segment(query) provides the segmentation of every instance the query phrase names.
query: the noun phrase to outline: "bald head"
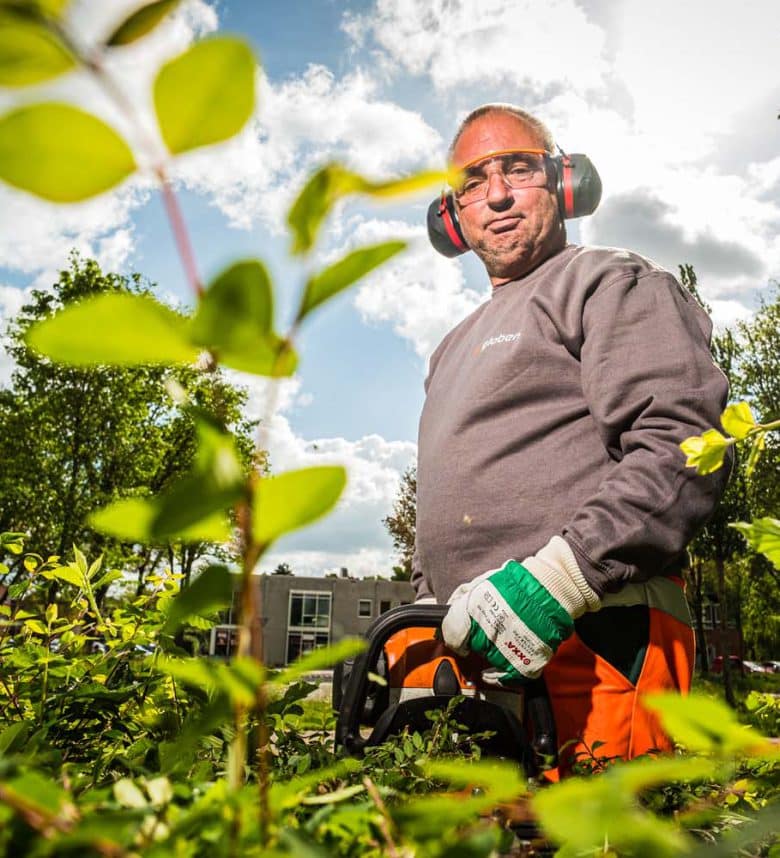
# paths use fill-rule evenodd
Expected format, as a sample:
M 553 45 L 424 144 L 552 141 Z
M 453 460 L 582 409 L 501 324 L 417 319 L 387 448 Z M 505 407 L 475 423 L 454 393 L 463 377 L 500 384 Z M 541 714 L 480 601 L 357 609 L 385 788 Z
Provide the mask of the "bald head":
M 470 125 L 479 118 L 492 113 L 503 113 L 514 117 L 524 124 L 537 140 L 539 148 L 543 148 L 551 154 L 555 151 L 555 144 L 552 134 L 545 124 L 529 113 L 514 105 L 507 103 L 489 103 L 476 108 L 470 112 L 460 124 L 455 134 L 448 150 L 448 161 L 452 162 L 455 149 L 460 138 Z

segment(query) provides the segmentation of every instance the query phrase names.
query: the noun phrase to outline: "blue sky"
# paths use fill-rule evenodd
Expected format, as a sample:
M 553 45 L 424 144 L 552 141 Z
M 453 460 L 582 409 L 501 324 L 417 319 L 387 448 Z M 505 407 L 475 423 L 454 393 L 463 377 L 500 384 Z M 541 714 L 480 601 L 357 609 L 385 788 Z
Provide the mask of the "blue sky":
M 185 0 L 175 15 L 147 39 L 114 55 L 110 71 L 139 105 L 141 122 L 154 126 L 147 93 L 159 62 L 218 28 L 248 37 L 260 59 L 257 112 L 238 139 L 182 157 L 171 166 L 205 279 L 238 257 L 262 257 L 275 278 L 280 319 L 288 318 L 305 271 L 288 260 L 284 212 L 310 169 L 333 157 L 377 179 L 442 165 L 447 142 L 462 115 L 485 101 L 513 101 L 545 119 L 564 148 L 589 153 L 605 180 L 603 201 L 595 216 L 569 224 L 569 240 L 631 248 L 676 271 L 678 263 L 693 262 L 717 325 L 747 317 L 780 271 L 780 121 L 780 87 L 770 69 L 780 17 L 776 0 L 746 0 L 738 16 L 725 1 L 567 0 L 383 0 L 263 3 L 246 0 Z M 300 573 L 320 574 L 343 565 L 357 574 L 388 573 L 393 551 L 380 521 L 390 510 L 401 472 L 413 459 L 427 358 L 443 334 L 488 296 L 488 283 L 476 259 L 444 260 L 427 247 L 423 227 L 427 196 L 386 206 L 351 201 L 334 212 L 316 252 L 314 266 L 360 244 L 403 236 L 411 249 L 362 284 L 322 309 L 300 336 L 301 371 L 281 388 L 279 407 L 268 427 L 272 464 L 277 469 L 334 461 L 348 465 L 350 488 L 333 517 L 278 544 L 261 569 L 286 559 Z M 29 288 L 49 286 L 72 246 L 118 272 L 142 271 L 167 301 L 190 301 L 162 207 L 149 179 L 140 174 L 115 191 L 79 207 L 55 208 L 0 186 L 0 323 L 14 314 Z M 137 132 L 84 76 L 77 74 L 21 95 L 24 100 L 56 98 L 79 103 L 107 118 L 132 142 Z M 138 4 L 138 0 L 72 0 L 68 24 L 87 42 L 96 41 Z M 245 376 L 253 414 L 264 413 L 265 383 Z M 19 99 L 19 92 L 0 91 L 0 110 Z M 0 351 L 0 381 L 8 379 L 12 364 Z

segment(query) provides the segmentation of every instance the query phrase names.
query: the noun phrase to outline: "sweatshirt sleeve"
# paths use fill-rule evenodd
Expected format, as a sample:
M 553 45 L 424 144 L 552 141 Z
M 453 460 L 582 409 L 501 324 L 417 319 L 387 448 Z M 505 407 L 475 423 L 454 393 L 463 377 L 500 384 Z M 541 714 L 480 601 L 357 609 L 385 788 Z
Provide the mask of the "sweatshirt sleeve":
M 676 569 L 690 540 L 712 514 L 727 484 L 731 459 L 716 473 L 703 477 L 687 466 L 679 444 L 687 437 L 720 425 L 720 416 L 728 397 L 727 379 L 713 361 L 709 347 L 711 324 L 706 314 L 668 272 L 654 271 L 639 275 L 627 274 L 596 290 L 584 306 L 581 359 L 583 392 L 603 443 L 615 465 L 592 496 L 573 515 L 561 532 L 573 550 L 587 581 L 599 595 L 616 590 L 630 581 L 639 581 Z

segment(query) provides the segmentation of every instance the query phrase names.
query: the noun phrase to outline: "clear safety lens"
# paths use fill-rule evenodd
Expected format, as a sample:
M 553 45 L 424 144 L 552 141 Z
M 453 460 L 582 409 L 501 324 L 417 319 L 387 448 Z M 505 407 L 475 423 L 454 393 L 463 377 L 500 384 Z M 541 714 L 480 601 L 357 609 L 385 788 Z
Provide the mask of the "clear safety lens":
M 462 183 L 454 189 L 455 197 L 462 206 L 485 199 L 488 193 L 490 177 L 495 173 L 499 173 L 508 189 L 518 189 L 545 186 L 547 181 L 545 154 L 537 152 L 515 151 L 516 152 L 495 153 L 469 165 L 462 169 L 463 177 Z

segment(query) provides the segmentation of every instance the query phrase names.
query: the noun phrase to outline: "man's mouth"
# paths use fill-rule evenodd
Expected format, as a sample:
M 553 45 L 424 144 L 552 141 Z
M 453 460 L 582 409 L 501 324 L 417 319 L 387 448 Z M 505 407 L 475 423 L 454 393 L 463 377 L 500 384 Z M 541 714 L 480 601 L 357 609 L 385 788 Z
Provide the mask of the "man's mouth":
M 508 217 L 495 219 L 486 226 L 488 230 L 494 233 L 500 233 L 509 231 L 515 228 L 522 218 L 519 216 Z

